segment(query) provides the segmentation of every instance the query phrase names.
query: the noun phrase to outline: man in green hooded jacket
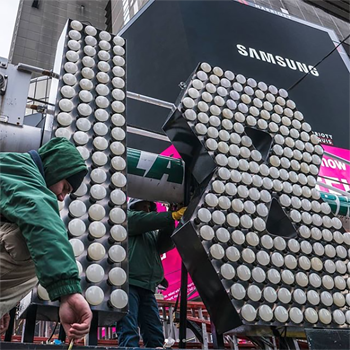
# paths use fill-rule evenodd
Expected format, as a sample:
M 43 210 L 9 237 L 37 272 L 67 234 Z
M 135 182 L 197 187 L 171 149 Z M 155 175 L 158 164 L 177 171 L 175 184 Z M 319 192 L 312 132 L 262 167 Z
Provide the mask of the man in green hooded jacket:
M 186 209 L 185 206 L 176 211 L 172 211 L 158 213 L 154 202 L 135 198 L 129 200 L 128 209 L 128 243 L 129 265 L 129 313 L 120 320 L 117 324 L 117 330 L 119 345 L 121 347 L 139 347 L 139 327 L 145 348 L 162 348 L 164 341 L 163 329 L 159 316 L 158 306 L 154 295 L 156 288 L 164 279 L 164 274 L 161 259 L 161 255 L 174 248 L 171 236 L 175 227 L 175 221 L 180 221 Z
M 39 282 L 47 290 L 51 301 L 60 299 L 60 320 L 69 339 L 78 339 L 84 337 L 89 331 L 92 315 L 88 304 L 81 294 L 80 278 L 72 248 L 68 240 L 66 228 L 60 217 L 57 200 L 62 201 L 66 195 L 77 190 L 87 173 L 87 169 L 84 161 L 74 145 L 64 138 L 54 138 L 36 151 L 31 151 L 27 153 L 0 153 L 0 319 L 8 320 L 7 312 L 11 309 Z M 3 332 L 6 325 L 2 328 Z

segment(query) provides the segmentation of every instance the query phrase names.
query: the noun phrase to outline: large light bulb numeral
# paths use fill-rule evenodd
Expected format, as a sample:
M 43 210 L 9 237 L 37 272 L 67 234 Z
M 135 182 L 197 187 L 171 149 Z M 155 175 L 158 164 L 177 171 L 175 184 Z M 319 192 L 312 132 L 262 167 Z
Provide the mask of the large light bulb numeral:
M 188 86 L 177 109 L 164 125 L 164 129 L 183 158 L 193 175 L 196 191 L 185 217 L 185 223 L 172 237 L 218 329 L 226 331 L 235 327 L 241 322 L 245 324 L 342 326 L 350 319 L 350 314 L 344 313 L 343 307 L 350 299 L 348 292 L 350 282 L 347 278 L 348 248 L 350 244 L 350 233 L 344 233 L 340 220 L 332 215 L 329 205 L 322 200 L 315 186 L 323 152 L 318 139 L 293 100 L 289 99 L 287 91 L 241 75 L 202 63 L 188 81 Z M 329 293 L 332 303 L 321 293 Z M 219 307 L 220 315 L 215 312 Z

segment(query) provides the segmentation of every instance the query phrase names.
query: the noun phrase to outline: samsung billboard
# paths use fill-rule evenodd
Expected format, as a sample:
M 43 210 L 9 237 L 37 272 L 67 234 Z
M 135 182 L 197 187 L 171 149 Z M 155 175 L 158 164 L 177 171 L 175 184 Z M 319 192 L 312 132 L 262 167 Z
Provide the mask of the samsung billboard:
M 339 147 L 349 149 L 349 94 L 349 59 L 341 46 L 326 58 L 339 42 L 334 32 L 264 7 L 246 2 L 228 1 L 160 1 L 156 0 L 148 3 L 145 7 L 120 33 L 128 40 L 128 91 L 174 103 L 180 91 L 181 82 L 186 81 L 199 62 L 207 62 L 246 76 L 289 90 L 289 96 L 296 102 L 306 119 L 325 141 Z M 168 109 L 129 99 L 128 108 L 128 121 L 131 126 L 162 134 L 161 128 L 169 113 Z M 165 144 L 155 139 L 151 151 L 161 152 L 164 148 Z M 138 142 L 143 137 L 133 137 L 132 147 L 143 148 Z

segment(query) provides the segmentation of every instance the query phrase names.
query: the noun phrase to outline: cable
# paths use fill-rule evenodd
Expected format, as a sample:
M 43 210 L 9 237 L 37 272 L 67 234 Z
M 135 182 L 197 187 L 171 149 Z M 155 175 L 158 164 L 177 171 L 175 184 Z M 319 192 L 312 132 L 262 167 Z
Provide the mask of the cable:
M 343 43 L 350 37 L 350 34 L 344 39 L 332 50 L 323 58 L 314 66 L 310 69 L 310 70 L 315 68 L 327 58 Z M 303 80 L 305 79 L 305 77 L 309 75 L 309 73 L 305 73 L 305 75 L 301 77 L 298 81 L 287 90 L 288 92 L 292 90 L 295 87 Z

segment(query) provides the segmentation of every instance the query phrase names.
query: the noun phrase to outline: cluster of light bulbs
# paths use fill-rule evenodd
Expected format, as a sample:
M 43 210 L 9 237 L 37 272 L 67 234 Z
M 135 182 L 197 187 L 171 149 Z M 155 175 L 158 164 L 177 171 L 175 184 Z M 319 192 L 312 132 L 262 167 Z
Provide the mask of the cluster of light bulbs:
M 126 179 L 125 172 L 126 166 L 125 125 L 125 40 L 118 36 L 113 36 L 104 30 L 99 32 L 91 25 L 85 26 L 78 21 L 71 21 L 67 34 L 68 38 L 63 67 L 62 85 L 58 102 L 59 110 L 57 117 L 58 126 L 54 136 L 65 137 L 73 142 L 88 165 L 89 173 L 79 188 L 67 202 L 68 208 L 67 224 L 71 243 L 81 276 L 87 283 L 85 297 L 91 306 L 101 306 L 106 298 L 108 305 L 118 309 L 124 308 L 128 302 L 128 296 L 122 288 L 127 281 L 127 275 L 120 265 L 126 258 L 126 246 L 127 232 L 125 228 L 126 218 Z
M 245 323 L 253 324 L 258 323 L 299 325 L 303 324 L 343 326 L 350 323 L 350 282 L 349 274 L 350 233 L 343 232 L 341 221 L 332 215 L 330 206 L 321 199 L 315 185 L 322 158 L 323 150 L 301 112 L 297 110 L 295 102 L 288 98 L 288 92 L 244 76 L 202 63 L 190 83 L 182 102 L 181 107 L 189 125 L 216 162 L 218 169 L 210 183 L 195 213 L 193 221 L 205 249 L 217 268 L 218 275 Z M 270 235 L 266 225 L 273 197 L 278 201 L 297 232 L 294 238 Z M 271 147 L 267 157 L 254 147 L 254 142 L 246 132 L 246 128 L 256 129 L 271 135 Z

